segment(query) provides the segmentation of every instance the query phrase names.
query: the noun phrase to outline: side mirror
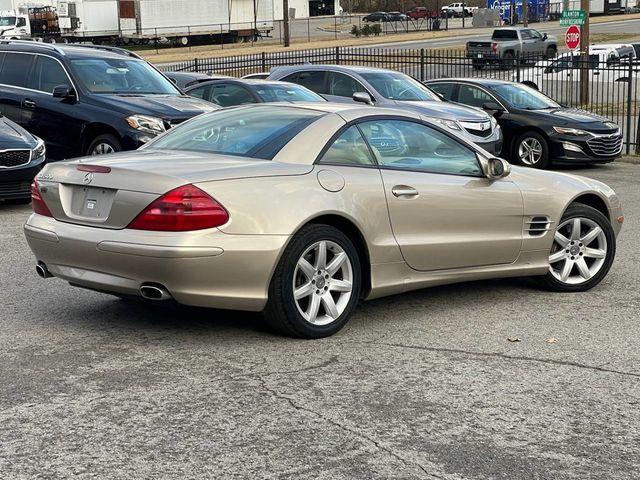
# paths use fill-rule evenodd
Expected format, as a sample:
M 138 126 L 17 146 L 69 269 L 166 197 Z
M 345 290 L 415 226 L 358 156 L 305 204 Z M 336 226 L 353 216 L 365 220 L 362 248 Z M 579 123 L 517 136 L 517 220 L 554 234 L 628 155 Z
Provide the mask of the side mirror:
M 502 106 L 495 102 L 487 102 L 482 105 L 483 110 L 498 112 L 504 112 L 504 108 Z
M 73 97 L 75 97 L 75 95 L 71 88 L 67 85 L 60 85 L 53 88 L 52 93 L 53 98 L 65 99 Z
M 495 180 L 503 178 L 509 175 L 511 171 L 511 165 L 507 161 L 497 157 L 492 157 L 488 159 L 481 159 L 481 163 L 485 174 L 487 178 L 491 180 Z
M 363 103 L 368 105 L 372 105 L 374 104 L 373 100 L 370 95 L 366 92 L 355 92 L 352 97 L 353 101 L 357 103 Z
M 547 40 L 548 38 L 548 37 L 547 33 L 543 33 L 542 38 L 542 40 Z

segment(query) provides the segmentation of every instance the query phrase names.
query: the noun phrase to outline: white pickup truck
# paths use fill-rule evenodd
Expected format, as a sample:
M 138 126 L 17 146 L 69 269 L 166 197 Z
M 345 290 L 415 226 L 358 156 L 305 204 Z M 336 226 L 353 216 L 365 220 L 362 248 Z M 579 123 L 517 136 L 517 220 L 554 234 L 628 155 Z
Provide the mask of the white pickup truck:
M 441 16 L 444 17 L 448 16 L 451 17 L 464 17 L 472 16 L 474 11 L 477 10 L 477 7 L 472 7 L 464 3 L 453 3 L 448 5 L 441 8 Z

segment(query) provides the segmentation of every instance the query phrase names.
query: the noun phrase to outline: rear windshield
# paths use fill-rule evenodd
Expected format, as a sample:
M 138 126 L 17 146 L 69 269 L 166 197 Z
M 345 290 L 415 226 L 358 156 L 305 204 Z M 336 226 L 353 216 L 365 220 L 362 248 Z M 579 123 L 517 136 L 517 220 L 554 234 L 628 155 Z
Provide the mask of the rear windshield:
M 494 31 L 492 37 L 493 40 L 517 40 L 518 38 L 517 31 L 509 29 L 499 29 Z
M 148 144 L 144 149 L 190 151 L 228 155 L 270 160 L 292 139 L 305 128 L 325 113 L 312 110 L 296 108 L 268 106 L 252 106 L 227 109 L 200 116 L 170 131 Z

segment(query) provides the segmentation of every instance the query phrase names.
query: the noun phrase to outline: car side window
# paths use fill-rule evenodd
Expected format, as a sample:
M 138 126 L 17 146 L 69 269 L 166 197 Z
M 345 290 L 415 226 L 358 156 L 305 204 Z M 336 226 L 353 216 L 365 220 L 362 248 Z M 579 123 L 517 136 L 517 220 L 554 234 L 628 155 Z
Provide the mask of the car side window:
M 532 38 L 537 40 L 542 38 L 542 35 L 536 30 L 531 30 L 529 31 Z
M 376 159 L 381 167 L 423 172 L 475 176 L 483 176 L 475 152 L 455 139 L 433 128 L 421 123 L 403 120 L 380 119 L 361 123 L 360 127 L 367 141 L 376 155 Z
M 367 145 L 359 129 L 354 125 L 345 130 L 332 144 L 326 151 L 321 158 L 318 163 L 324 164 L 353 165 L 375 165 L 375 162 Z
M 434 84 L 428 84 L 428 88 L 443 96 L 446 100 L 453 100 L 454 92 L 455 88 L 455 84 L 451 83 L 438 83 Z
M 27 79 L 34 59 L 34 55 L 26 54 L 6 53 L 5 58 L 0 71 L 0 84 L 26 88 L 28 83 Z
M 210 88 L 207 84 L 207 86 L 203 86 L 189 90 L 188 95 L 194 97 L 206 100 L 210 100 L 208 94 Z
M 248 90 L 241 86 L 233 84 L 218 84 L 211 87 L 210 101 L 214 102 L 223 107 L 239 105 L 243 104 L 258 103 Z
M 485 103 L 491 102 L 495 102 L 497 103 L 495 99 L 483 90 L 474 86 L 468 85 L 460 85 L 458 97 L 458 101 L 462 104 L 481 108 Z
M 520 33 L 522 41 L 523 40 L 529 40 L 533 38 L 530 30 L 522 30 Z
M 338 72 L 328 72 L 327 83 L 328 89 L 327 94 L 337 96 L 351 98 L 355 92 L 367 92 L 367 90 L 361 83 L 349 76 Z
M 290 81 L 301 85 L 315 92 L 320 94 L 327 93 L 325 85 L 325 76 L 326 72 L 322 71 L 302 71 L 297 73 L 296 79 L 288 79 L 291 77 L 287 77 L 282 80 L 286 81 Z
M 28 88 L 51 94 L 56 86 L 66 85 L 72 87 L 71 82 L 63 68 L 55 59 L 43 56 L 37 56 L 33 75 L 30 75 Z

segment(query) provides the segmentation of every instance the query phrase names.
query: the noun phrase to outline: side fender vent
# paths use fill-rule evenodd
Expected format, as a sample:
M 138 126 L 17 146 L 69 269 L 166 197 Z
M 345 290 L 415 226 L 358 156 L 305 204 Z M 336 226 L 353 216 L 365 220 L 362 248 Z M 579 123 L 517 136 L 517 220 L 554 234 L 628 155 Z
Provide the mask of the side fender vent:
M 551 224 L 549 217 L 545 216 L 535 216 L 524 222 L 526 223 L 525 228 L 528 234 L 535 237 L 543 235 L 550 230 Z

